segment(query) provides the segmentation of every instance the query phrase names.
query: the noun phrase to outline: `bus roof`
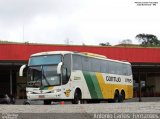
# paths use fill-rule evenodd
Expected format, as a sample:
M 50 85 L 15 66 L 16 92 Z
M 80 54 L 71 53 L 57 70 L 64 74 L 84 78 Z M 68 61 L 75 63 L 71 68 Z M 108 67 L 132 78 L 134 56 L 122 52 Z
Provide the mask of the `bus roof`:
M 62 54 L 62 55 L 70 53 L 72 54 L 74 52 L 70 51 L 50 51 L 46 52 L 42 52 L 30 55 L 32 56 L 30 57 L 35 56 L 47 55 L 58 54 Z
M 94 57 L 105 58 L 106 60 L 107 57 L 106 56 L 93 53 L 85 52 L 79 52 L 85 55 Z
M 111 61 L 116 62 L 130 64 L 130 63 L 126 61 L 122 61 L 110 59 L 103 55 L 96 54 L 94 53 L 84 52 L 70 51 L 50 51 L 46 52 L 42 52 L 30 55 L 32 56 L 30 57 L 39 56 L 48 55 L 57 54 L 61 54 L 62 55 L 70 53 L 71 54 L 77 54 L 78 55 L 90 57 L 100 59 Z

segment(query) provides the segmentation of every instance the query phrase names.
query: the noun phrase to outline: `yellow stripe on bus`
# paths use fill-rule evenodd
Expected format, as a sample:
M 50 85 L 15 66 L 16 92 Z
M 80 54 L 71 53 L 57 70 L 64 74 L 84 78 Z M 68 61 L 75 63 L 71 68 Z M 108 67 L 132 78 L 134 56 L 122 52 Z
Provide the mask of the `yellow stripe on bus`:
M 102 92 L 103 98 L 107 98 L 108 97 L 106 92 L 108 91 L 106 91 L 107 89 L 107 88 L 103 78 L 102 73 L 96 73 L 96 76 L 98 80 L 98 82 L 100 86 L 101 92 Z
M 118 89 L 120 93 L 122 89 L 123 91 L 124 89 L 125 93 L 126 99 L 132 98 L 133 96 L 133 86 L 131 85 L 115 84 L 113 84 L 105 83 L 105 79 L 103 78 L 103 74 L 101 73 L 96 73 L 96 75 L 100 88 L 104 99 L 113 99 L 114 97 L 114 93 L 116 89 Z
M 47 90 L 52 90 L 53 88 L 53 86 L 51 86 L 47 88 L 49 89 Z

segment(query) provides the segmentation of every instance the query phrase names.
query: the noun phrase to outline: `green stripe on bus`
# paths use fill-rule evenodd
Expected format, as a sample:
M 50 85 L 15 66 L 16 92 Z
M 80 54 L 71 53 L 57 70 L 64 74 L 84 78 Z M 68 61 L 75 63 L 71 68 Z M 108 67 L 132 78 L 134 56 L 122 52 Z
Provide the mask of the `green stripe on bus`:
M 90 94 L 92 99 L 97 99 L 98 98 L 97 94 L 95 90 L 95 86 L 94 85 L 91 77 L 89 72 L 85 72 L 84 70 L 83 74 L 87 84 Z
M 96 94 L 97 92 L 98 99 L 103 99 L 103 97 L 99 84 L 97 79 L 95 73 L 90 73 L 92 80 L 95 88 Z

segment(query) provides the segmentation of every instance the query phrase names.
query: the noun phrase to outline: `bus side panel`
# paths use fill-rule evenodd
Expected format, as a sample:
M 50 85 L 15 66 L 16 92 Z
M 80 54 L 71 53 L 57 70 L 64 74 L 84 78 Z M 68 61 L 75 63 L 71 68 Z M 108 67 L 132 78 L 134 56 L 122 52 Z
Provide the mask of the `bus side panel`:
M 106 84 L 105 82 L 105 78 L 104 74 L 100 73 L 97 72 L 96 75 L 98 81 L 100 86 L 101 92 L 103 96 L 103 99 L 107 99 L 113 96 L 110 94 L 112 94 L 111 90 L 112 92 L 112 85 L 110 84 Z
M 73 99 L 74 97 L 74 92 L 77 87 L 79 87 L 81 89 L 82 95 L 82 99 L 113 99 L 115 91 L 117 88 L 120 94 L 122 90 L 124 90 L 126 99 L 132 98 L 133 94 L 133 86 L 126 83 L 125 84 L 125 79 L 126 77 L 121 76 L 122 82 L 117 83 L 113 82 L 106 81 L 106 76 L 108 75 L 104 73 L 94 72 L 83 71 L 83 72 L 79 70 L 76 70 L 72 72 L 71 77 L 72 81 L 70 85 L 72 85 L 72 97 L 69 98 Z M 110 76 L 112 76 L 111 74 Z
M 127 99 L 133 98 L 133 86 L 129 85 L 127 87 L 128 92 L 126 96 L 126 100 Z
M 122 89 L 125 93 L 125 99 L 128 99 L 129 95 L 129 88 L 128 90 L 129 85 L 121 84 L 111 84 L 112 86 L 112 96 L 109 98 L 112 99 L 114 98 L 115 91 L 118 90 L 120 95 L 121 91 L 122 93 Z
M 93 72 L 91 72 L 83 71 L 83 74 L 87 85 L 90 93 L 91 94 L 91 98 L 94 99 L 103 99 L 103 96 L 101 91 L 100 86 L 95 73 Z
M 89 86 L 87 85 L 85 77 L 82 71 L 78 70 L 76 70 L 72 72 L 71 79 L 72 80 L 71 84 L 73 88 L 73 93 L 72 91 L 74 97 L 74 93 L 75 89 L 79 87 L 81 91 L 82 95 L 82 99 L 91 99 L 91 95 L 89 91 Z M 72 98 L 74 98 L 73 96 Z
M 131 76 L 127 76 L 115 75 L 111 74 L 99 73 L 97 71 L 96 76 L 98 81 L 101 89 L 101 91 L 103 95 L 103 99 L 113 99 L 114 97 L 115 91 L 118 90 L 120 94 L 122 90 L 126 93 L 125 94 L 126 99 L 132 98 L 133 94 L 133 87 L 132 83 L 125 82 L 125 79 L 128 78 L 132 80 Z M 120 77 L 121 79 L 121 81 L 119 82 L 114 82 L 114 80 L 110 81 L 108 81 L 106 80 L 106 76 L 116 77 Z
M 62 90 L 63 94 L 62 92 L 61 97 L 63 99 L 74 99 L 74 94 L 76 89 L 79 88 L 81 91 L 82 95 L 82 99 L 91 99 L 91 96 L 87 85 L 83 75 L 82 71 L 78 70 L 73 71 L 71 72 L 71 76 L 69 82 L 67 84 L 63 85 L 62 86 Z

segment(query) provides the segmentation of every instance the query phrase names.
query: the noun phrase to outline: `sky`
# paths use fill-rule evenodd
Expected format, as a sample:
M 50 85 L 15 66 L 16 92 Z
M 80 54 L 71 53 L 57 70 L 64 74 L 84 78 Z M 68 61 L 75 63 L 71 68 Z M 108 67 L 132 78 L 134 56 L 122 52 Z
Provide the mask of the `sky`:
M 83 45 L 81 44 L 90 45 L 99 45 L 99 43 L 103 43 L 108 42 L 112 45 L 119 44 L 122 40 L 129 39 L 134 43 L 139 43 L 135 38 L 136 35 L 140 33 L 146 33 L 156 35 L 160 40 L 160 14 L 159 16 L 160 6 L 158 0 L 148 0 L 154 2 L 158 2 L 157 6 L 138 6 L 134 2 L 149 1 L 147 0 L 0 0 L 0 40 L 5 41 L 27 42 L 32 43 L 62 44 Z

